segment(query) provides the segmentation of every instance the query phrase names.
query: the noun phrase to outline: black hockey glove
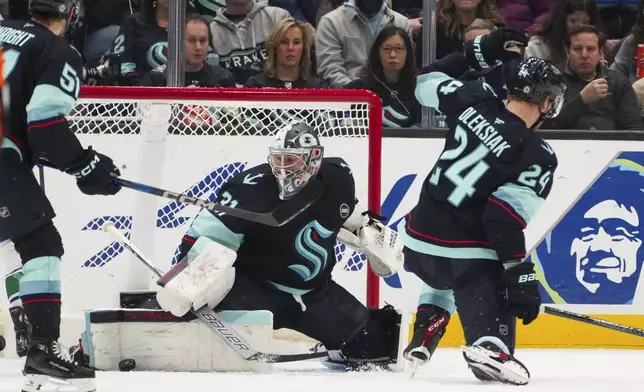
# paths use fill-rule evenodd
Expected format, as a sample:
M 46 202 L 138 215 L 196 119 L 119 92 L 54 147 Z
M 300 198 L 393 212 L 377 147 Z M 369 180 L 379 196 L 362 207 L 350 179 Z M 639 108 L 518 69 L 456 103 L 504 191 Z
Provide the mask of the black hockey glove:
M 480 70 L 496 66 L 514 59 L 521 59 L 523 55 L 523 51 L 527 44 L 529 39 L 527 33 L 522 30 L 507 28 L 502 28 L 488 34 L 480 36 L 470 41 L 464 42 L 464 53 L 470 66 L 476 70 Z
M 523 320 L 523 324 L 527 325 L 536 319 L 540 311 L 541 299 L 538 284 L 538 280 L 534 268 L 534 264 L 530 262 L 521 262 L 521 260 L 513 260 L 504 263 L 505 271 L 504 276 L 504 280 L 506 288 L 506 301 L 507 307 L 512 314 Z
M 88 195 L 114 195 L 120 191 L 121 186 L 114 182 L 113 174 L 120 175 L 120 171 L 114 164 L 111 158 L 96 152 L 90 147 L 85 152 L 84 156 L 72 164 L 65 172 L 75 177 L 77 181 L 77 185 L 81 192 Z

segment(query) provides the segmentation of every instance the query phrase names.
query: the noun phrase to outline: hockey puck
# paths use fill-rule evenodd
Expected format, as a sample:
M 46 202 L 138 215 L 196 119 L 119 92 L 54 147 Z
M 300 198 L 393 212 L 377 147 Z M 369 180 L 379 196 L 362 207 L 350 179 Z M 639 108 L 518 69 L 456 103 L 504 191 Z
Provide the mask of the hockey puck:
M 119 362 L 119 370 L 121 371 L 128 372 L 134 370 L 136 366 L 136 363 L 134 359 L 124 359 Z
M 6 339 L 5 341 L 4 337 L 0 336 L 0 352 L 4 350 L 6 346 Z

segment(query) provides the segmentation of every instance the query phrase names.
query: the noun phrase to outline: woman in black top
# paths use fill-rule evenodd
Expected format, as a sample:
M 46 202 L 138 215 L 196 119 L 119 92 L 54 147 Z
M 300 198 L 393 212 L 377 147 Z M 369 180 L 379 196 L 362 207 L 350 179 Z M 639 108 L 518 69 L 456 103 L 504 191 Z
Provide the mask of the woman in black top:
M 344 88 L 370 90 L 377 94 L 383 101 L 383 127 L 408 127 L 420 121 L 420 106 L 414 95 L 416 70 L 413 47 L 410 38 L 403 29 L 392 25 L 383 29 L 375 39 L 368 57 L 368 63 L 362 68 L 360 78 L 354 80 L 347 84 Z
M 267 39 L 267 58 L 264 65 L 264 72 L 248 79 L 244 87 L 261 88 L 267 87 L 278 88 L 328 88 L 329 83 L 312 76 L 311 53 L 313 42 L 313 34 L 310 24 L 298 21 L 292 18 L 287 18 L 280 21 Z

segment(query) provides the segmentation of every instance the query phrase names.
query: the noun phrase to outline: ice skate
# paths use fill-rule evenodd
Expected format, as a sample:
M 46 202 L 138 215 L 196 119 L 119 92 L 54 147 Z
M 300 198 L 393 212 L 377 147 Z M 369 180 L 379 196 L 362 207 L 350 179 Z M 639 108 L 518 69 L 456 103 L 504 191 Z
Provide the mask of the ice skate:
M 479 345 L 465 346 L 462 347 L 464 357 L 470 368 L 476 377 L 483 381 L 497 381 L 517 385 L 526 385 L 530 380 L 530 375 L 528 369 L 519 361 L 511 355 L 506 353 L 496 345 L 490 342 L 486 342 Z
M 31 334 L 31 328 L 23 308 L 20 305 L 9 309 L 14 327 L 16 342 L 16 351 L 18 356 L 22 357 L 26 356 L 29 349 Z
M 36 392 L 45 390 L 49 391 L 82 392 L 92 392 L 96 390 L 95 383 L 95 371 L 86 367 L 80 365 L 73 360 L 69 354 L 68 350 L 57 342 L 52 342 L 36 343 L 29 349 L 23 373 L 25 377 L 25 381 L 21 392 Z
M 413 335 L 410 343 L 403 352 L 403 357 L 412 363 L 411 377 L 413 377 L 419 366 L 429 361 L 445 332 L 445 328 L 448 323 L 450 318 L 449 314 L 442 309 L 432 306 L 429 309 L 418 312 Z

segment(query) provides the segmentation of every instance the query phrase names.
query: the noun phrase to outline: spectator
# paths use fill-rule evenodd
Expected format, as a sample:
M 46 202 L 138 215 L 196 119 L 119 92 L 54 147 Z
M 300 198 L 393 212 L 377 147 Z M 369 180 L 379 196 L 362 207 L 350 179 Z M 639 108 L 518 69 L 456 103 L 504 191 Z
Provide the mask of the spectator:
M 263 3 L 259 3 L 254 0 L 226 0 L 226 8 L 217 10 L 215 18 L 210 27 L 214 52 L 219 56 L 219 60 L 223 67 L 232 72 L 238 85 L 244 85 L 249 78 L 261 72 L 267 57 L 265 46 L 267 37 L 280 20 L 290 17 L 288 12 L 280 8 L 269 6 Z
M 584 25 L 576 28 L 569 34 L 566 44 L 568 61 L 564 74 L 564 81 L 567 87 L 564 104 L 559 116 L 544 123 L 543 128 L 569 129 L 634 130 L 640 129 L 644 126 L 634 91 L 626 77 L 617 72 L 606 69 L 602 62 L 604 40 L 595 26 Z
M 103 55 L 108 52 L 112 43 L 117 36 L 121 25 L 127 17 L 134 13 L 134 9 L 130 0 L 85 0 L 86 12 L 87 34 L 83 51 L 83 55 L 86 62 L 94 62 L 100 60 Z
M 635 92 L 637 99 L 638 106 L 640 110 L 640 114 L 644 119 L 644 79 L 639 79 L 639 80 L 635 82 L 632 86 Z
M 631 29 L 636 17 L 635 11 L 639 0 L 596 0 L 604 32 L 609 39 L 620 39 L 625 37 Z
M 497 9 L 493 0 L 442 0 L 438 2 L 436 24 L 436 59 L 440 59 L 454 52 L 459 52 L 463 50 L 463 45 L 464 31 L 474 20 L 478 18 L 486 20 L 499 27 L 503 26 L 503 18 Z M 417 62 L 420 66 L 422 62 L 422 45 L 417 45 Z M 426 34 L 424 29 L 421 34 Z
M 493 88 L 500 99 L 506 99 L 505 74 L 511 71 L 521 61 L 509 61 L 502 64 L 480 71 L 467 71 L 459 80 L 480 80 L 485 82 Z M 488 34 L 497 29 L 495 25 L 488 21 L 481 19 L 476 19 L 464 30 L 464 41 L 469 41 L 474 39 L 478 36 Z
M 638 44 L 644 44 L 644 0 L 641 0 L 637 8 L 635 23 L 633 24 L 631 34 L 624 39 L 616 55 L 613 63 L 611 64 L 610 69 L 617 71 L 626 76 L 632 84 L 637 80 L 636 74 L 637 68 L 636 60 Z
M 316 0 L 270 0 L 269 5 L 282 8 L 288 11 L 293 18 L 299 21 L 308 23 L 312 25 L 316 25 Z
M 316 11 L 316 26 L 318 26 L 320 21 L 323 16 L 337 8 L 343 4 L 346 0 L 312 0 L 315 1 L 317 6 Z
M 497 5 L 504 18 L 506 26 L 525 30 L 531 34 L 535 34 L 536 30 L 542 23 L 549 10 L 554 6 L 556 0 L 497 0 Z
M 414 36 L 418 35 L 420 33 L 422 26 L 423 8 L 423 4 L 424 0 L 394 0 L 392 3 L 392 9 L 397 12 L 407 17 Z
M 346 3 L 325 15 L 320 20 L 316 34 L 316 54 L 319 76 L 330 81 L 332 87 L 342 87 L 358 76 L 361 68 L 367 63 L 367 50 L 372 46 L 374 39 L 384 27 L 391 25 L 402 28 L 411 37 L 411 30 L 407 18 L 389 8 L 385 0 L 348 0 Z
M 126 18 L 122 25 L 117 36 L 113 42 L 111 52 L 119 55 L 121 64 L 121 73 L 118 84 L 127 85 L 140 85 L 142 75 L 166 63 L 168 46 L 167 40 L 168 14 L 168 8 L 169 0 L 142 0 L 142 13 L 136 13 Z M 190 13 L 193 8 L 189 8 Z
M 280 21 L 267 40 L 267 59 L 264 65 L 264 72 L 249 78 L 244 87 L 261 88 L 271 87 L 276 88 L 328 88 L 330 84 L 311 75 L 311 49 L 313 41 L 312 27 L 307 23 L 300 22 L 292 18 L 288 18 Z
M 30 16 L 28 8 L 29 1 L 25 0 L 9 0 L 9 13 L 7 19 L 14 20 L 30 20 Z
M 216 15 L 216 12 L 220 9 L 226 8 L 226 0 L 189 0 L 191 5 L 193 5 L 197 13 L 205 17 L 207 20 L 212 21 Z M 260 3 L 268 4 L 268 0 L 256 0 Z
M 347 84 L 344 88 L 353 89 L 363 89 L 370 90 L 377 94 L 383 101 L 383 127 L 408 127 L 420 122 L 420 105 L 414 96 L 416 70 L 413 47 L 411 39 L 405 30 L 399 27 L 388 25 L 378 34 L 370 50 L 367 64 L 361 68 L 360 77 Z
M 209 42 L 209 25 L 207 20 L 203 17 L 197 14 L 190 14 L 186 16 L 185 39 L 185 86 L 196 87 L 235 87 L 234 77 L 230 72 L 217 65 L 206 64 L 205 59 L 208 52 Z M 147 86 L 167 86 L 167 73 L 166 64 L 160 67 L 151 71 L 143 78 L 142 85 Z
M 530 40 L 525 52 L 525 57 L 536 57 L 549 60 L 553 63 L 561 70 L 565 69 L 566 57 L 566 38 L 571 31 L 576 27 L 582 25 L 594 25 L 601 31 L 601 24 L 596 4 L 594 0 L 558 0 L 555 5 L 546 16 L 542 25 Z

